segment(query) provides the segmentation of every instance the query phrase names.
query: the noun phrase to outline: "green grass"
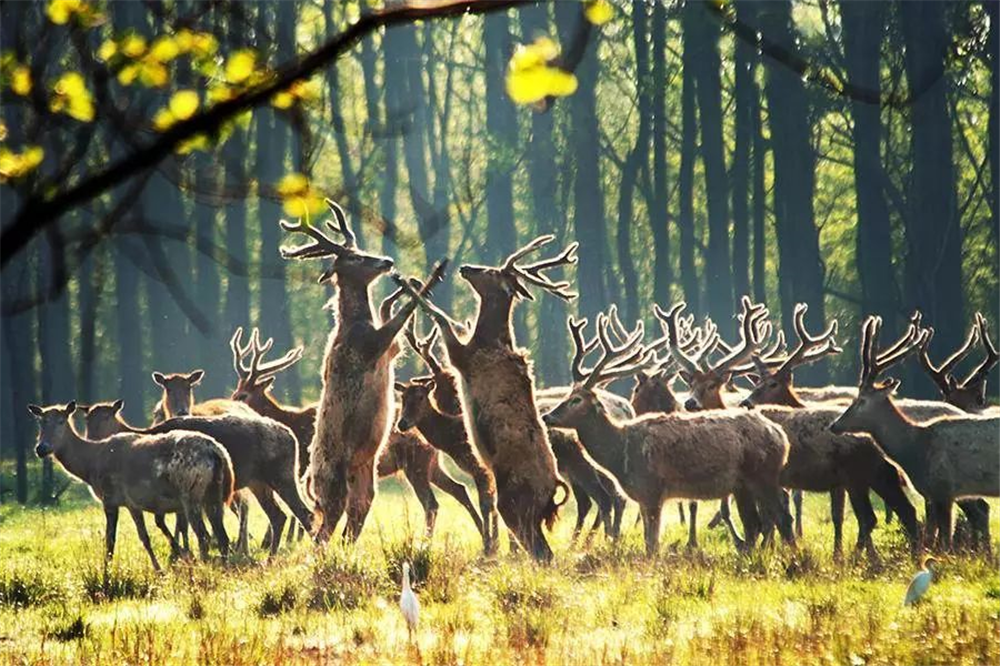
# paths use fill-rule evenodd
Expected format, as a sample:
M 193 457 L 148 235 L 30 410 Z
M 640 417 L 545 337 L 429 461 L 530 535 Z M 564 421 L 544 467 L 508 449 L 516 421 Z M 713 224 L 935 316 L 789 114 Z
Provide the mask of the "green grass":
M 880 564 L 850 558 L 835 564 L 826 497 L 806 497 L 806 535 L 795 554 L 780 547 L 744 557 L 734 553 L 723 531 L 710 531 L 703 525 L 714 511 L 702 510 L 701 552 L 684 552 L 685 528 L 678 524 L 674 505 L 666 506 L 662 553 L 655 559 L 644 558 L 633 506 L 623 524 L 630 527 L 617 545 L 598 539 L 585 549 L 570 544 L 572 506 L 567 507 L 552 536 L 556 558 L 552 566 L 538 567 L 518 554 L 483 560 L 477 533 L 463 509 L 444 496 L 433 543 L 421 540 L 423 517 L 411 493 L 392 480 L 384 482 L 361 540 L 354 550 L 332 545 L 322 553 L 307 542 L 286 548 L 270 564 L 259 550 L 253 560 L 231 563 L 185 561 L 154 575 L 126 514 L 121 518 L 115 563 L 105 572 L 102 561 L 103 512 L 85 493 L 72 488 L 61 506 L 47 510 L 0 506 L 0 664 L 372 663 L 604 663 L 975 664 L 1000 662 L 1000 577 L 997 556 L 954 555 L 944 558 L 942 574 L 923 604 L 913 609 L 901 607 L 904 590 L 916 568 L 895 525 L 877 529 Z M 400 562 L 411 561 L 422 606 L 417 645 L 411 646 L 396 603 Z M 264 518 L 256 510 L 251 525 L 256 544 L 264 531 Z M 152 537 L 162 562 L 168 561 L 167 544 L 157 532 Z M 1000 534 L 1000 506 L 994 501 L 992 530 Z M 853 544 L 855 524 L 849 514 L 844 543 Z

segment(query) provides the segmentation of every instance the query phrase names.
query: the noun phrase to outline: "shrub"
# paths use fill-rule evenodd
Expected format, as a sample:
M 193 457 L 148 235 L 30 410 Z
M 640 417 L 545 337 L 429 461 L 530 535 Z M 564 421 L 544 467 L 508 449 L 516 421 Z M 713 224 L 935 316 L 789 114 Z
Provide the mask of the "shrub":
M 8 606 L 16 608 L 23 608 L 41 605 L 64 597 L 64 591 L 61 585 L 45 578 L 38 570 L 33 571 L 17 571 L 4 573 L 0 578 L 0 606 Z
M 151 574 L 116 568 L 108 567 L 102 570 L 96 568 L 86 569 L 83 575 L 83 586 L 86 597 L 93 603 L 109 602 L 122 599 L 132 599 L 147 598 L 153 595 L 155 585 Z
M 274 590 L 269 590 L 265 592 L 257 606 L 257 614 L 261 617 L 269 617 L 293 610 L 297 602 L 297 596 L 293 587 L 290 584 L 286 583 Z
M 315 567 L 312 574 L 312 586 L 308 602 L 309 607 L 316 610 L 353 610 L 368 602 L 374 596 L 391 591 L 386 577 L 369 562 L 365 560 L 355 551 L 348 552 L 346 549 L 330 546 L 324 557 Z
M 89 623 L 85 622 L 82 615 L 78 614 L 67 622 L 61 623 L 54 627 L 47 630 L 46 635 L 56 640 L 66 642 L 74 640 L 80 640 L 88 635 L 90 627 Z

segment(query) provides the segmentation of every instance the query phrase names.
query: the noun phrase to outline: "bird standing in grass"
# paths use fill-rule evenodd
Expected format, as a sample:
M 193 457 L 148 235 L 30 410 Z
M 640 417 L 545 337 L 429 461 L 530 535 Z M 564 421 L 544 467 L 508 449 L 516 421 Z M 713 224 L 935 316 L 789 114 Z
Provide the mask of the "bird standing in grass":
M 413 639 L 413 632 L 418 628 L 419 614 L 419 602 L 410 585 L 410 566 L 408 562 L 403 562 L 403 571 L 402 588 L 399 605 L 406 622 L 411 643 Z
M 913 605 L 923 597 L 929 588 L 933 580 L 933 570 L 937 563 L 936 559 L 932 557 L 927 557 L 924 561 L 922 569 L 913 578 L 907 590 L 904 605 L 909 606 Z

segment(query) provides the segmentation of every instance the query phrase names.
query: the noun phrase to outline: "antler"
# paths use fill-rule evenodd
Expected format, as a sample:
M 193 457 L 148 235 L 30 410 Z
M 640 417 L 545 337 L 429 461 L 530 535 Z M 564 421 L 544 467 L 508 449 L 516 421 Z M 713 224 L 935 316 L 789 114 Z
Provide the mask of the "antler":
M 421 357 L 430 370 L 435 374 L 441 373 L 442 369 L 439 362 L 434 354 L 433 348 L 438 338 L 440 332 L 437 327 L 432 328 L 431 332 L 423 338 L 419 338 L 416 333 L 416 323 L 414 317 L 404 332 L 407 341 L 416 354 Z
M 273 345 L 273 338 L 269 338 L 261 345 L 259 329 L 253 328 L 248 344 L 243 347 L 242 342 L 243 327 L 238 327 L 230 341 L 230 346 L 233 353 L 234 367 L 237 373 L 241 384 L 251 387 L 275 375 L 293 365 L 302 358 L 303 350 L 301 346 L 292 349 L 278 359 L 264 363 L 263 358 Z M 244 363 L 244 358 L 250 353 L 250 364 L 248 368 Z
M 776 373 L 789 373 L 797 367 L 812 363 L 828 355 L 842 352 L 842 348 L 838 347 L 834 338 L 839 325 L 837 320 L 832 321 L 824 332 L 816 336 L 810 335 L 806 329 L 804 321 L 808 306 L 804 303 L 800 303 L 795 306 L 793 315 L 795 331 L 799 341 L 795 349 L 791 355 L 784 359 Z
M 584 388 L 592 388 L 618 378 L 632 375 L 641 369 L 648 366 L 653 357 L 653 350 L 645 348 L 641 345 L 644 330 L 642 322 L 638 321 L 634 329 L 626 335 L 624 342 L 616 347 L 611 340 L 610 324 L 607 314 L 600 313 L 597 320 L 597 338 L 588 345 L 581 345 L 576 341 L 581 338 L 583 329 L 586 325 L 586 320 L 572 323 L 571 328 L 578 353 L 574 361 L 574 380 L 581 382 Z M 595 343 L 600 343 L 602 355 L 592 369 L 586 372 L 579 363 L 586 354 L 580 355 L 578 350 L 592 348 Z
M 583 370 L 582 363 L 584 359 L 596 346 L 598 341 L 596 337 L 588 343 L 584 341 L 583 331 L 586 327 L 588 323 L 587 319 L 578 320 L 574 317 L 570 316 L 567 321 L 567 326 L 569 330 L 574 347 L 574 355 L 571 366 L 572 377 L 574 382 L 581 383 L 585 381 L 586 375 Z
M 343 209 L 334 201 L 326 198 L 326 203 L 335 217 L 336 223 L 327 220 L 326 225 L 330 230 L 343 236 L 345 243 L 338 243 L 311 224 L 301 222 L 291 223 L 283 219 L 278 222 L 284 231 L 291 233 L 303 233 L 312 239 L 312 243 L 291 248 L 281 248 L 282 257 L 288 259 L 298 259 L 321 258 L 331 256 L 341 256 L 356 249 L 356 238 L 348 223 Z
M 717 333 L 713 331 L 712 336 L 712 341 L 702 341 L 702 347 L 697 360 L 688 355 L 691 346 L 684 343 L 690 343 L 691 339 L 683 340 L 680 337 L 678 320 L 679 314 L 686 306 L 685 302 L 676 303 L 669 311 L 664 312 L 658 305 L 654 304 L 654 313 L 666 330 L 667 345 L 672 358 L 687 372 L 693 374 L 701 372 L 700 361 L 705 349 L 713 344 Z
M 770 323 L 766 321 L 769 312 L 764 304 L 753 304 L 749 297 L 743 296 L 741 301 L 742 311 L 740 318 L 740 341 L 727 355 L 713 364 L 708 370 L 718 375 L 731 374 L 743 369 L 737 367 L 750 360 L 752 356 L 766 341 L 772 329 Z
M 947 394 L 956 387 L 956 381 L 952 374 L 955 367 L 969 354 L 980 335 L 978 317 L 976 323 L 971 327 L 963 345 L 937 367 L 931 362 L 928 352 L 930 342 L 934 335 L 935 331 L 933 327 L 927 329 L 928 333 L 921 341 L 919 357 L 921 364 L 926 372 L 943 393 Z M 977 317 L 981 316 L 977 312 Z
M 554 240 L 554 236 L 550 234 L 537 237 L 525 246 L 512 254 L 505 261 L 501 269 L 516 277 L 534 285 L 538 286 L 567 301 L 576 297 L 576 293 L 568 290 L 571 284 L 567 281 L 554 282 L 545 275 L 543 271 L 565 265 L 577 264 L 576 252 L 579 244 L 574 241 L 555 257 L 519 267 L 516 262 L 528 254 L 539 249 Z M 524 294 L 531 298 L 529 293 L 525 290 Z
M 889 367 L 901 361 L 908 355 L 919 348 L 930 334 L 929 329 L 919 329 L 920 320 L 919 313 L 915 313 L 905 333 L 887 350 L 881 353 L 877 351 L 878 338 L 880 334 L 882 323 L 881 317 L 871 316 L 866 319 L 862 331 L 862 368 L 860 382 L 862 386 L 873 385 L 879 375 Z
M 997 350 L 989 336 L 988 331 L 988 322 L 982 314 L 978 312 L 976 314 L 977 328 L 979 332 L 979 338 L 983 345 L 986 352 L 986 357 L 979 366 L 977 366 L 963 382 L 962 387 L 969 387 L 981 381 L 984 385 L 990 371 L 1000 360 Z

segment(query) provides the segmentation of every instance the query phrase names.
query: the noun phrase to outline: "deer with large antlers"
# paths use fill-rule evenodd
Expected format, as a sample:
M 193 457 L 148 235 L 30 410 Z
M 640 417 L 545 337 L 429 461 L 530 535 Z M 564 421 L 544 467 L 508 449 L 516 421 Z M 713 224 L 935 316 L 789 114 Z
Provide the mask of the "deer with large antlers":
M 450 364 L 460 375 L 462 387 L 462 411 L 469 434 L 480 456 L 492 470 L 497 484 L 499 513 L 522 547 L 538 560 L 549 561 L 553 555 L 542 529 L 543 524 L 551 525 L 562 501 L 556 502 L 557 488 L 567 492 L 567 486 L 557 473 L 556 462 L 536 405 L 534 381 L 524 352 L 515 347 L 512 322 L 513 307 L 518 299 L 533 299 L 528 287 L 535 286 L 566 300 L 574 298 L 567 281 L 555 282 L 545 275 L 545 271 L 576 262 L 576 242 L 555 257 L 528 264 L 518 263 L 526 256 L 554 240 L 554 236 L 540 236 L 514 253 L 499 267 L 463 265 L 459 272 L 475 291 L 479 305 L 475 328 L 471 335 L 448 315 L 421 295 L 406 280 L 397 280 L 417 301 L 440 330 Z
M 933 328 L 929 329 L 929 334 L 924 338 L 919 355 L 922 367 L 934 382 L 945 401 L 969 413 L 981 413 L 989 407 L 986 398 L 986 384 L 990 372 L 1000 360 L 1000 355 L 989 336 L 987 322 L 984 316 L 977 312 L 976 319 L 963 346 L 956 351 L 938 366 L 934 365 L 928 355 L 928 347 L 933 334 Z M 977 341 L 981 342 L 986 353 L 985 358 L 960 382 L 953 376 L 954 369 L 971 351 Z
M 788 440 L 779 427 L 757 414 L 733 410 L 685 414 L 652 414 L 619 423 L 610 417 L 597 399 L 593 389 L 618 378 L 633 375 L 639 367 L 650 364 L 652 353 L 641 346 L 642 326 L 640 321 L 619 347 L 611 342 L 607 317 L 599 316 L 596 343 L 583 341 L 584 322 L 568 322 L 576 349 L 573 365 L 574 388 L 570 395 L 543 418 L 548 425 L 575 429 L 591 457 L 615 476 L 626 494 L 638 503 L 643 520 L 647 553 L 653 556 L 658 549 L 662 505 L 667 498 L 719 499 L 734 495 L 745 526 L 745 548 L 753 548 L 761 527 L 760 507 L 766 521 L 777 526 L 786 542 L 794 543 L 790 516 L 784 505 L 778 479 L 788 453 Z M 581 363 L 591 345 L 599 343 L 603 354 L 589 371 Z
M 863 323 L 861 343 L 861 370 L 857 398 L 829 427 L 835 432 L 861 432 L 870 434 L 884 454 L 903 469 L 916 489 L 928 500 L 931 514 L 928 519 L 936 528 L 938 545 L 949 550 L 952 544 L 952 505 L 956 499 L 1000 495 L 1000 442 L 997 438 L 1000 417 L 966 416 L 946 416 L 924 423 L 913 422 L 897 408 L 892 397 L 899 384 L 897 379 L 878 379 L 887 369 L 922 348 L 930 332 L 911 323 L 906 333 L 888 350 L 879 353 L 878 346 L 881 318 L 870 317 Z
M 285 232 L 306 235 L 312 242 L 293 248 L 281 248 L 285 259 L 332 259 L 332 265 L 321 274 L 320 281 L 336 280 L 335 325 L 329 336 L 323 363 L 323 388 L 316 421 L 316 429 L 310 448 L 309 482 L 316 499 L 317 537 L 322 543 L 328 541 L 342 515 L 348 515 L 343 537 L 350 541 L 357 540 L 375 496 L 376 460 L 390 433 L 394 414 L 393 367 L 398 348 L 396 339 L 416 307 L 415 301 L 406 304 L 386 320 L 377 320 L 371 301 L 371 287 L 376 279 L 388 273 L 394 265 L 391 259 L 367 253 L 360 249 L 342 208 L 334 202 L 326 200 L 335 219 L 326 226 L 345 240 L 338 242 L 310 223 L 280 223 Z M 421 289 L 424 294 L 440 279 L 444 266 L 439 264 Z

